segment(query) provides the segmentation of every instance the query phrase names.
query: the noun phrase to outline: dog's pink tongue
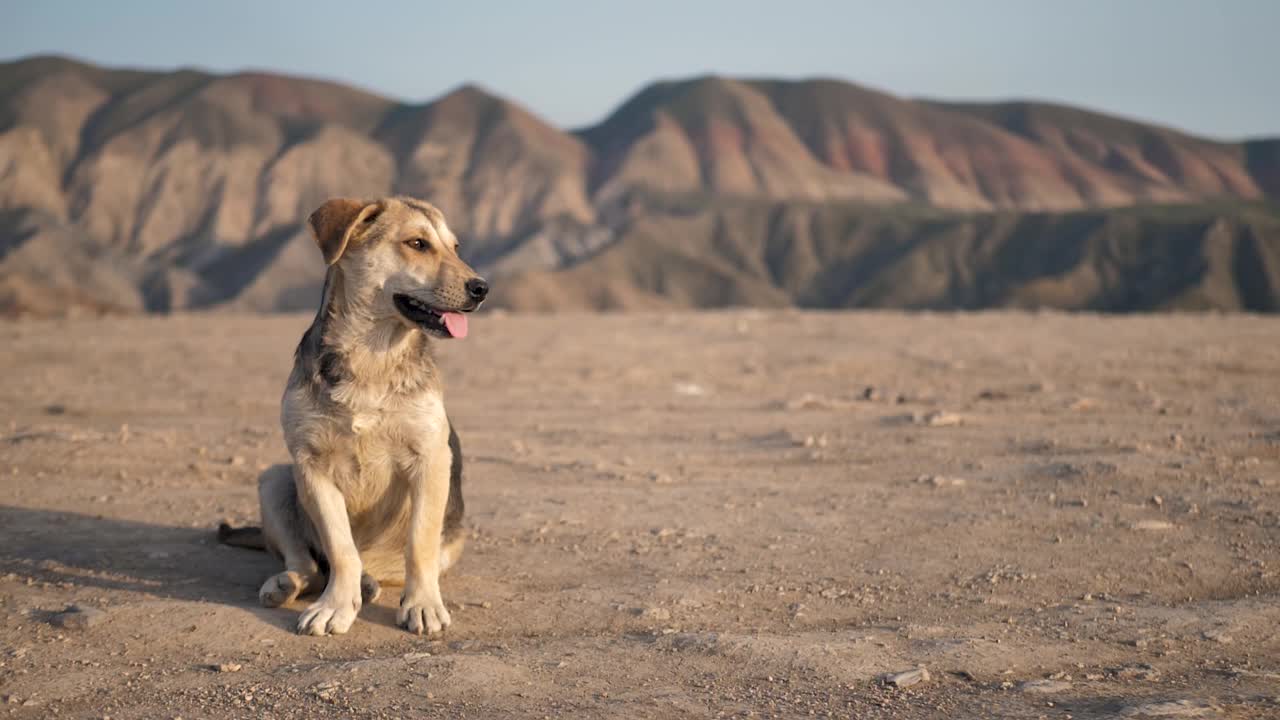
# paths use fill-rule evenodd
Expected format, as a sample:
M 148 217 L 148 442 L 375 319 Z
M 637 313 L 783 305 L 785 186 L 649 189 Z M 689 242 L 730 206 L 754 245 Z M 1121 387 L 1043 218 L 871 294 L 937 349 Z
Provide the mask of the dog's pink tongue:
M 456 312 L 443 312 L 442 318 L 446 328 L 452 337 L 460 339 L 465 338 L 468 332 L 468 322 L 467 318 L 464 314 Z

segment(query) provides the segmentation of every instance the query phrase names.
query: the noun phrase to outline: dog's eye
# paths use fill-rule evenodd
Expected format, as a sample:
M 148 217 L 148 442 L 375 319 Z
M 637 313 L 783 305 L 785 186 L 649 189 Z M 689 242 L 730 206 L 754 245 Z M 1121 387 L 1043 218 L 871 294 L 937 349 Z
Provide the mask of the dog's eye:
M 422 238 L 414 238 L 406 241 L 406 244 L 413 249 L 420 252 L 426 251 L 428 247 L 427 243 Z

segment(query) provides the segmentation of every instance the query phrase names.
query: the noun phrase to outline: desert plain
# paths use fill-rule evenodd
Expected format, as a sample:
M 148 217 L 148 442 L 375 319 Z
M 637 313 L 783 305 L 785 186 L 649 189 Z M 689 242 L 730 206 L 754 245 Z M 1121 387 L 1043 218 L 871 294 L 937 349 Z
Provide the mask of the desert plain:
M 626 314 L 477 314 L 468 339 L 438 344 L 450 415 L 462 439 L 469 542 L 461 562 L 442 582 L 455 623 L 441 636 L 415 637 L 394 626 L 397 590 L 390 587 L 344 637 L 299 637 L 292 630 L 305 601 L 278 610 L 259 607 L 256 590 L 277 564 L 264 554 L 215 543 L 217 522 L 257 523 L 256 475 L 286 457 L 276 415 L 292 352 L 310 317 L 209 314 L 0 322 L 0 716 L 19 718 L 782 717 L 935 718 L 1280 718 L 1280 319 L 1265 316 L 743 311 Z

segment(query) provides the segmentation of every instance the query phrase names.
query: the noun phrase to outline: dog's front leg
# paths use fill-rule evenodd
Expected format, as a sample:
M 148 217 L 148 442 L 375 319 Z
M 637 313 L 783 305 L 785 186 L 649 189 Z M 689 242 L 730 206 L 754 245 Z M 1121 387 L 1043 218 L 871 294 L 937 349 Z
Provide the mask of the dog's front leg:
M 442 447 L 439 451 L 420 455 L 409 477 L 411 497 L 411 513 L 406 552 L 406 570 L 405 589 L 397 616 L 398 624 L 416 634 L 437 632 L 448 626 L 451 620 L 442 598 L 439 585 L 441 543 L 444 517 L 448 498 L 451 460 L 447 443 L 441 443 Z
M 362 605 L 360 581 L 362 570 L 361 560 L 353 539 L 345 501 L 341 492 L 329 476 L 313 467 L 300 467 L 296 480 L 299 500 L 315 528 L 330 568 L 328 583 L 323 593 L 300 617 L 297 629 L 300 634 L 319 635 L 347 633 Z

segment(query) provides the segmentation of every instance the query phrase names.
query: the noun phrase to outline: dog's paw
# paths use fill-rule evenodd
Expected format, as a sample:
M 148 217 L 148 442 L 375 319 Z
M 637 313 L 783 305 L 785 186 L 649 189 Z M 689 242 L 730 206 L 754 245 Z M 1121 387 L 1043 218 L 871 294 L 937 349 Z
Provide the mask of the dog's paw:
M 327 590 L 320 598 L 303 612 L 298 623 L 297 630 L 299 634 L 316 636 L 345 634 L 354 622 L 361 607 L 361 602 L 358 594 L 351 599 L 335 599 Z
M 450 625 L 451 619 L 448 611 L 439 595 L 432 597 L 411 597 L 406 594 L 397 613 L 397 621 L 400 626 L 415 634 L 432 633 L 439 632 Z
M 308 580 L 302 575 L 293 571 L 283 571 L 266 579 L 259 592 L 260 603 L 265 607 L 272 608 L 279 607 L 293 601 L 308 588 Z

